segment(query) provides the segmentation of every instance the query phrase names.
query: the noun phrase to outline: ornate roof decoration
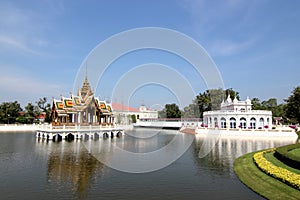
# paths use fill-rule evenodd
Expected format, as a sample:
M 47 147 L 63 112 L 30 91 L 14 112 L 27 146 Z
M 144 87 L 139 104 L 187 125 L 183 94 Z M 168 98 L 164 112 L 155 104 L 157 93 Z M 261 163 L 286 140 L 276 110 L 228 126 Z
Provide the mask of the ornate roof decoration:
M 63 110 L 64 109 L 64 105 L 62 101 L 54 99 L 53 101 L 54 105 L 55 106 L 57 110 Z
M 74 105 L 77 106 L 81 106 L 81 104 L 82 106 L 81 101 L 79 96 L 76 96 L 72 95 L 71 97 L 73 100 Z
M 78 96 L 80 96 L 82 100 L 82 104 L 83 102 L 84 104 L 87 99 L 89 97 L 95 94 L 93 93 L 95 92 L 93 92 L 89 83 L 87 73 L 81 89 L 78 92 Z
M 107 104 L 107 110 L 110 112 L 112 112 L 112 105 L 111 104 Z

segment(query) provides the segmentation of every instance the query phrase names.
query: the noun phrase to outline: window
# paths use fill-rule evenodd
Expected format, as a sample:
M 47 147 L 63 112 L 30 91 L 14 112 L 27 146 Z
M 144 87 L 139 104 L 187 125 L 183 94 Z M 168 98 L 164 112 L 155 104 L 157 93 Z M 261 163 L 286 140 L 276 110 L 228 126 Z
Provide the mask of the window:
M 221 128 L 226 128 L 226 119 L 222 117 L 221 120 Z
M 218 128 L 218 120 L 215 116 L 214 121 L 214 127 L 217 128 Z
M 231 119 L 230 117 L 230 128 L 236 128 L 236 120 L 233 116 Z
M 250 121 L 250 128 L 252 129 L 256 129 L 256 119 L 255 118 L 251 118 Z
M 241 118 L 240 121 L 240 128 L 245 129 L 246 129 L 246 119 L 245 118 Z
M 264 126 L 264 119 L 262 118 L 260 118 L 259 123 L 260 124 L 259 127 L 263 128 Z

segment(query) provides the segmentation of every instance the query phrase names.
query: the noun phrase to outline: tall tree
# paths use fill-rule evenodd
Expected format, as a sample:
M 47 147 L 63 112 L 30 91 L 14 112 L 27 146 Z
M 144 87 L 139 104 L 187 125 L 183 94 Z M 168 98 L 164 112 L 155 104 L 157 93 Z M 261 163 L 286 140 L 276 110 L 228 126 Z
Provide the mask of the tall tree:
M 38 102 L 36 102 L 41 112 L 44 112 L 46 115 L 45 122 L 46 122 L 50 123 L 51 121 L 50 117 L 51 107 L 50 103 L 47 103 L 47 98 L 45 97 L 41 98 L 40 98 Z
M 287 104 L 286 105 L 286 115 L 292 123 L 299 123 L 300 121 L 300 86 L 299 86 L 295 88 L 290 96 L 285 100 Z
M 226 90 L 218 89 L 213 89 L 207 90 L 203 93 L 199 93 L 190 105 L 184 108 L 184 115 L 185 117 L 189 117 L 202 118 L 203 116 L 203 112 L 211 110 L 219 110 L 222 100 L 226 98 L 226 96 L 230 94 L 230 96 L 233 100 L 236 97 L 239 101 L 239 93 L 238 93 L 231 88 Z
M 237 100 L 240 100 L 239 92 L 235 91 L 231 88 L 227 89 L 225 91 L 225 96 L 226 98 L 229 94 L 231 98 L 233 101 L 235 97 Z
M 19 114 L 22 110 L 21 106 L 20 105 L 17 101 L 13 101 L 15 102 L 3 102 L 0 106 L 0 122 L 3 123 L 14 123 L 16 122 L 16 118 L 20 115 Z
M 271 110 L 275 108 L 276 106 L 277 108 L 277 99 L 275 98 L 270 98 L 269 100 L 265 101 L 262 102 L 262 107 L 265 109 Z
M 34 120 L 37 114 L 35 110 L 35 106 L 31 103 L 30 104 L 29 102 L 25 108 L 25 116 L 27 120 L 27 123 L 33 123 Z
M 164 109 L 166 114 L 166 118 L 181 118 L 182 114 L 178 106 L 174 103 L 172 104 L 166 104 Z
M 252 105 L 252 109 L 255 110 L 261 110 L 262 108 L 261 103 L 259 99 L 260 98 L 255 98 L 257 97 L 253 98 L 252 99 L 251 101 Z

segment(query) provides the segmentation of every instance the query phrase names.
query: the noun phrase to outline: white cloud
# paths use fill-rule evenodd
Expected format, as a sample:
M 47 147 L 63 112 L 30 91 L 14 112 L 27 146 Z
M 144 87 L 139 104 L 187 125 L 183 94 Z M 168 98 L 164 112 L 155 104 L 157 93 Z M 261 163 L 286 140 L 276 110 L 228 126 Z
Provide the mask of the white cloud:
M 36 54 L 40 54 L 40 53 L 34 50 L 29 47 L 24 43 L 20 41 L 17 41 L 17 39 L 4 35 L 1 35 L 0 33 L 0 47 L 1 45 L 2 49 L 9 50 L 21 50 L 28 53 Z
M 55 21 L 57 16 L 63 14 L 64 10 L 64 6 L 62 1 L 45 1 L 29 2 L 25 4 L 21 2 L 0 1 L 0 50 L 5 51 L 4 52 L 13 50 L 13 51 L 30 53 L 35 54 L 40 54 L 41 48 L 47 47 L 53 43 L 49 39 L 48 34 L 52 27 L 55 26 Z M 30 4 L 35 4 L 35 6 L 30 6 Z

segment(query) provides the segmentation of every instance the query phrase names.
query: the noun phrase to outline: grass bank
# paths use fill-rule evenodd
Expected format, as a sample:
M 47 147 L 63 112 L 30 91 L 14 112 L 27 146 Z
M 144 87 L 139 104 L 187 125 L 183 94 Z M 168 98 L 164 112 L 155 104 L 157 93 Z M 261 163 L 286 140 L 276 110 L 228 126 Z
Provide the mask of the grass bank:
M 269 199 L 299 199 L 300 195 L 300 191 L 297 190 L 268 175 L 263 172 L 259 169 L 257 167 L 253 161 L 253 156 L 256 152 L 246 154 L 242 156 L 235 160 L 234 165 L 234 170 L 236 174 L 243 183 L 251 189 L 262 196 Z

